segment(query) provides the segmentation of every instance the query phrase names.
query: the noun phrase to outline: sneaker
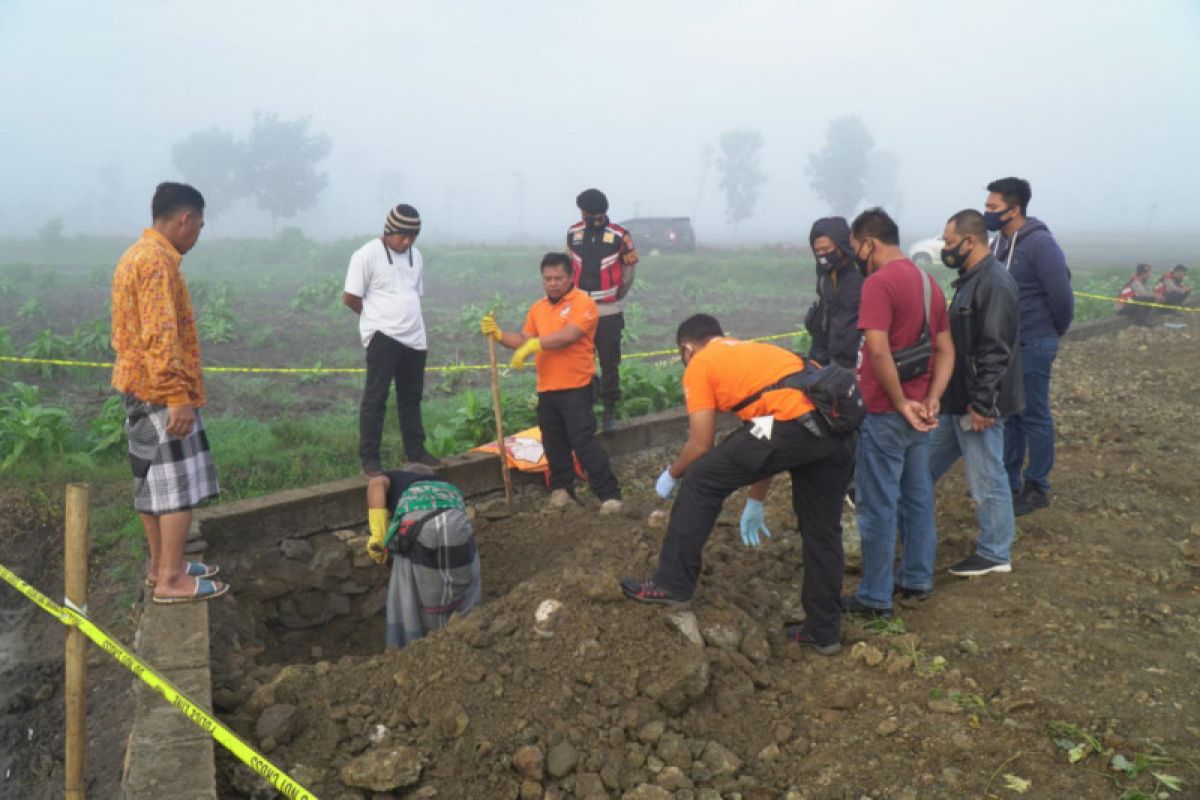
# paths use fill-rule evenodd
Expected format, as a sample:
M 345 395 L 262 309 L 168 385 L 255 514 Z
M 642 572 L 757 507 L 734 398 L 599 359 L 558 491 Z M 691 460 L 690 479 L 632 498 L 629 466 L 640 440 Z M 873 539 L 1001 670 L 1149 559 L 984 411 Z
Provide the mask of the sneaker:
M 383 470 L 379 464 L 364 464 L 362 467 L 362 473 L 364 477 L 369 478 L 377 477 L 383 475 Z
M 549 507 L 553 509 L 564 509 L 576 501 L 566 489 L 557 489 L 551 492 L 548 503 Z
M 1008 573 L 1012 570 L 1010 562 L 1001 562 L 993 561 L 978 554 L 974 554 L 949 568 L 950 574 L 961 577 L 979 576 L 994 572 L 1001 573 Z
M 620 513 L 623 508 L 622 499 L 612 498 L 603 501 L 600 506 L 599 513 L 602 516 L 615 515 Z
M 415 459 L 411 459 L 411 463 L 423 465 L 435 469 L 437 469 L 445 466 L 445 462 L 429 453 L 425 451 L 422 455 Z
M 841 598 L 841 605 L 844 613 L 866 616 L 885 619 L 890 619 L 893 615 L 893 608 L 879 609 L 873 608 L 866 605 L 859 601 L 856 595 L 849 595 Z
M 610 407 L 606 407 L 603 412 L 602 421 L 602 428 L 603 432 L 608 433 L 616 431 L 618 427 L 614 408 Z
M 805 647 L 811 648 L 820 654 L 828 656 L 836 654 L 842 649 L 841 643 L 836 641 L 828 644 L 821 644 L 810 638 L 801 625 L 793 625 L 785 628 L 785 634 L 790 642 Z
M 619 582 L 621 590 L 629 599 L 644 603 L 651 604 L 681 607 L 689 605 L 692 597 L 683 597 L 659 586 L 651 579 L 622 578 Z
M 1013 499 L 1014 516 L 1021 516 L 1029 514 L 1036 510 L 1050 506 L 1049 494 L 1036 485 L 1027 481 L 1022 489 Z
M 924 601 L 929 599 L 933 593 L 932 589 L 920 589 L 904 587 L 896 583 L 894 590 L 894 594 L 899 595 L 902 599 L 907 600 Z

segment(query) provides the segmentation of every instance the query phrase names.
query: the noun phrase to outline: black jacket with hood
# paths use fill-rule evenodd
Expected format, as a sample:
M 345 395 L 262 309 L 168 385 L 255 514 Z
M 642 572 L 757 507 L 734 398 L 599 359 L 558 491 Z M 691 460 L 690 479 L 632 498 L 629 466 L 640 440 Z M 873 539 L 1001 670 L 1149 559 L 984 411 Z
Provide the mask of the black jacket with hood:
M 830 256 L 830 266 L 817 266 L 817 298 L 805 317 L 805 325 L 813 341 L 808 356 L 822 365 L 833 363 L 852 369 L 856 367 L 860 343 L 858 320 L 861 289 L 864 280 L 855 265 L 850 245 L 850 230 L 847 221 L 841 217 L 819 218 L 812 226 L 809 239 L 811 245 L 818 236 L 828 236 L 837 248 Z
M 955 350 L 955 366 L 947 388 L 941 400 L 941 413 L 961 415 L 973 409 L 982 416 L 996 418 L 1019 413 L 1025 405 L 1019 341 L 1020 317 L 1018 286 L 1003 264 L 990 256 L 960 276 L 953 284 L 955 291 L 949 310 L 950 330 Z

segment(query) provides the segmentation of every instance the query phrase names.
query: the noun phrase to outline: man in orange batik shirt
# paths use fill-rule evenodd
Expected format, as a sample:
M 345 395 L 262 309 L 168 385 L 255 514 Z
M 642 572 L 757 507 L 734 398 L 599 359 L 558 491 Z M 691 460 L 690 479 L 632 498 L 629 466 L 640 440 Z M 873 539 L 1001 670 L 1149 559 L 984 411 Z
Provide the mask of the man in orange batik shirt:
M 199 410 L 205 401 L 198 336 L 190 297 L 180 269 L 181 257 L 195 245 L 204 224 L 204 200 L 199 191 L 189 185 L 168 182 L 158 185 L 152 203 L 153 224 L 120 258 L 112 283 L 112 343 L 116 356 L 111 385 L 124 395 L 130 461 L 134 479 L 134 506 L 140 515 L 151 556 L 146 586 L 153 590 L 153 602 L 163 604 L 208 600 L 225 593 L 229 586 L 213 578 L 219 568 L 183 559 L 193 507 L 219 493 L 217 476 Z

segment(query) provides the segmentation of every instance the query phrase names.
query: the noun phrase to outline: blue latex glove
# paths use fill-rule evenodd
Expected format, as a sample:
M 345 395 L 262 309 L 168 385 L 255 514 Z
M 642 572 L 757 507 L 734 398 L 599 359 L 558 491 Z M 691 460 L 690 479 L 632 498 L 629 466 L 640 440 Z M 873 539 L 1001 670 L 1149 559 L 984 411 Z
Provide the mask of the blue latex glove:
M 762 502 L 748 497 L 740 521 L 740 530 L 743 543 L 747 546 L 756 547 L 761 544 L 759 533 L 765 534 L 767 538 L 772 537 L 765 524 L 765 510 Z
M 671 476 L 668 467 L 661 474 L 658 478 L 655 485 L 656 491 L 660 498 L 665 499 L 669 498 L 677 484 L 677 480 Z

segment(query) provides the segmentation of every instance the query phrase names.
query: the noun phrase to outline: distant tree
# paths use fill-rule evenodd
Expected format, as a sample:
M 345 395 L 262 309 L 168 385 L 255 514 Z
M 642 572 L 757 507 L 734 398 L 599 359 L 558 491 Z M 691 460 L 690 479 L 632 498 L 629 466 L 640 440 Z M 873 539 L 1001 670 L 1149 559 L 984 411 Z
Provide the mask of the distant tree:
M 64 219 L 60 215 L 49 219 L 38 229 L 38 237 L 41 242 L 45 244 L 57 244 L 63 240 Z
M 720 184 L 726 195 L 726 219 L 736 230 L 741 222 L 752 217 L 765 176 L 760 169 L 760 158 L 763 141 L 762 133 L 753 129 L 739 129 L 723 133 L 719 140 L 719 153 L 716 164 L 721 175 Z
M 894 151 L 877 149 L 870 153 L 867 177 L 865 185 L 865 198 L 868 203 L 891 208 L 899 205 L 902 199 L 899 180 L 900 158 Z
M 825 143 L 820 150 L 809 155 L 806 171 L 810 178 L 810 184 L 818 196 L 826 202 L 834 214 L 849 217 L 857 210 L 865 195 L 867 177 L 870 170 L 870 157 L 874 141 L 863 122 L 856 115 L 832 119 L 828 129 Z
M 312 134 L 308 132 L 310 119 L 305 117 L 290 121 L 281 119 L 275 114 L 256 113 L 254 125 L 245 144 L 245 175 L 242 183 L 255 198 L 257 206 L 271 215 L 273 231 L 279 219 L 286 219 L 316 204 L 319 194 L 328 184 L 327 176 L 316 171 L 315 164 L 328 156 L 331 148 L 330 138 L 324 133 Z
M 693 218 L 698 216 L 699 211 L 708 176 L 715 160 L 715 149 L 711 144 L 707 143 L 702 146 L 700 153 L 700 163 L 701 167 L 696 196 L 694 203 L 692 214 Z
M 213 127 L 193 134 L 174 145 L 172 151 L 172 162 L 185 181 L 195 186 L 204 195 L 207 215 L 214 218 L 247 193 L 244 183 L 246 168 L 246 152 L 244 143 L 238 141 L 231 132 Z

